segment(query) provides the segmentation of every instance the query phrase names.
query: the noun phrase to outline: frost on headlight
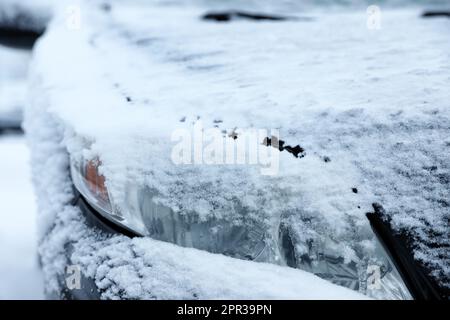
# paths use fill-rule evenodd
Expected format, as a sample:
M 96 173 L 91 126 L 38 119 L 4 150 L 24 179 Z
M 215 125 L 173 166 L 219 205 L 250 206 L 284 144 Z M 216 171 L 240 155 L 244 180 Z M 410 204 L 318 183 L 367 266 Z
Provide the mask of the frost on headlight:
M 208 251 L 214 253 L 218 253 L 237 258 L 255 261 L 269 261 L 273 254 L 274 248 L 270 244 L 265 227 L 253 220 L 234 222 L 221 219 L 208 219 L 204 221 L 193 214 L 182 214 L 174 212 L 170 208 L 156 203 L 157 192 L 148 188 L 139 188 L 135 186 L 127 187 L 124 204 L 120 207 L 114 203 L 113 197 L 108 191 L 104 176 L 99 173 L 100 159 L 86 160 L 71 160 L 71 172 L 74 185 L 90 205 L 106 218 L 122 226 L 132 230 L 138 235 L 148 236 L 158 240 L 169 242 L 185 247 L 190 247 Z
M 213 218 L 203 221 L 197 218 L 195 214 L 182 214 L 174 212 L 170 209 L 162 205 L 156 204 L 154 200 L 156 193 L 147 189 L 141 194 L 140 205 L 140 211 L 149 236 L 153 238 L 177 244 L 186 247 L 191 247 L 215 253 L 220 253 L 229 256 L 243 259 L 254 260 L 264 260 L 268 253 L 269 249 L 266 244 L 266 233 L 264 228 L 253 221 L 243 221 L 239 223 L 234 223 Z
M 411 295 L 391 260 L 374 236 L 375 247 L 370 250 L 359 250 L 352 259 L 346 259 L 332 236 L 323 231 L 319 232 L 313 225 L 301 231 L 294 226 L 308 223 L 299 216 L 291 213 L 280 218 L 277 226 L 270 226 L 253 218 L 247 218 L 246 212 L 240 212 L 240 221 L 230 221 L 213 217 L 202 219 L 194 212 L 176 212 L 157 201 L 158 191 L 147 187 L 127 186 L 124 198 L 118 207 L 109 191 L 104 177 L 99 171 L 102 162 L 98 159 L 86 160 L 71 160 L 72 179 L 76 187 L 90 205 L 106 218 L 136 234 L 186 247 L 194 248 L 246 260 L 274 263 L 304 270 L 337 284 L 360 292 L 369 296 L 382 299 L 412 299 Z M 308 235 L 308 231 L 314 230 L 315 236 Z
M 302 235 L 299 236 L 287 219 L 285 222 L 280 225 L 280 243 L 287 265 L 313 273 L 322 278 L 334 283 L 360 292 L 371 297 L 379 299 L 407 300 L 412 299 L 411 295 L 395 266 L 375 236 L 373 240 L 376 247 L 369 251 L 361 251 L 357 253 L 356 262 L 355 259 L 348 261 L 343 257 L 343 254 L 331 249 L 332 245 L 326 244 L 325 241 L 333 242 L 332 237 L 324 236 L 320 239 L 308 239 Z

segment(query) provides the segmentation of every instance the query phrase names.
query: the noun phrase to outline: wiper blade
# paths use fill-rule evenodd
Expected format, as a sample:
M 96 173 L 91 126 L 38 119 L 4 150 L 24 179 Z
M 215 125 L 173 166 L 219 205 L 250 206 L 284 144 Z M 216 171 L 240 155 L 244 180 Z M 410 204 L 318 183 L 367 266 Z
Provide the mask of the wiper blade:
M 450 18 L 450 11 L 425 11 L 422 15 L 422 17 L 426 18 L 439 17 L 445 17 Z
M 275 21 L 298 20 L 311 20 L 308 18 L 303 18 L 288 16 L 277 15 L 265 14 L 253 13 L 241 11 L 233 10 L 229 10 L 231 11 L 210 12 L 202 16 L 202 19 L 206 20 L 210 20 L 218 22 L 227 22 L 232 20 L 241 19 L 257 21 Z

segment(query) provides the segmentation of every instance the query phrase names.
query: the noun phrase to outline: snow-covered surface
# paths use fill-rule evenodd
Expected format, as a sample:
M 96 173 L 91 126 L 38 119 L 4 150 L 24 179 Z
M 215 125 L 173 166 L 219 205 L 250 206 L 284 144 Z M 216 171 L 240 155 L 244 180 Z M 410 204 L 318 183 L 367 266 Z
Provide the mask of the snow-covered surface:
M 0 267 L 0 299 L 44 299 L 43 277 L 38 265 L 36 223 L 36 210 L 34 194 L 31 184 L 31 178 L 29 164 L 29 152 L 22 137 L 8 136 L 0 136 Z
M 177 212 L 194 212 L 204 218 L 239 220 L 241 212 L 233 209 L 237 199 L 249 218 L 274 228 L 287 213 L 297 236 L 323 243 L 350 261 L 371 250 L 374 240 L 365 216 L 374 201 L 383 204 L 398 230 L 409 230 L 415 241 L 417 258 L 426 263 L 443 283 L 450 285 L 449 225 L 450 170 L 449 166 L 450 62 L 449 21 L 445 19 L 426 20 L 419 18 L 420 10 L 385 10 L 382 14 L 382 29 L 375 32 L 366 28 L 366 10 L 327 14 L 315 10 L 311 22 L 254 23 L 242 21 L 228 24 L 217 24 L 199 20 L 206 7 L 178 7 L 174 5 L 135 7 L 114 2 L 111 13 L 84 7 L 80 29 L 67 28 L 64 14 L 58 15 L 36 48 L 32 84 L 32 107 L 28 109 L 26 126 L 33 151 L 34 177 L 40 202 L 41 236 L 52 230 L 41 245 L 48 290 L 56 290 L 55 274 L 62 274 L 65 262 L 64 243 L 78 241 L 73 256 L 105 290 L 104 297 L 158 297 L 152 271 L 174 273 L 171 246 L 148 239 L 131 240 L 121 237 L 97 243 L 80 222 L 79 213 L 67 204 L 71 197 L 67 168 L 66 147 L 74 155 L 101 156 L 103 173 L 115 201 L 124 201 L 126 187 L 132 184 L 153 188 L 159 192 L 158 201 Z M 220 129 L 249 128 L 280 129 L 281 138 L 291 145 L 299 144 L 306 149 L 306 157 L 297 159 L 285 152 L 280 152 L 280 170 L 277 176 L 262 176 L 256 166 L 177 166 L 171 162 L 171 133 L 178 128 L 190 128 L 200 118 L 206 128 L 220 122 Z M 225 291 L 233 298 L 233 282 L 211 295 L 202 295 L 203 284 L 194 267 L 183 267 L 174 265 L 188 271 L 179 278 L 187 281 L 173 297 L 187 297 L 191 289 L 201 297 L 219 297 Z M 173 247 L 174 252 L 184 252 L 188 266 L 197 266 L 197 255 L 223 265 L 230 263 L 240 268 L 248 263 Z M 113 257 L 131 254 L 143 246 L 148 250 L 149 262 L 142 258 L 130 264 Z M 296 271 L 299 277 L 305 276 L 303 272 L 254 264 L 252 268 L 272 268 L 273 274 Z M 151 257 L 162 251 L 160 261 Z M 149 265 L 162 264 L 161 271 Z M 94 143 L 86 150 L 85 140 Z M 188 273 L 197 281 L 188 281 Z
M 88 237 L 77 243 L 78 248 L 72 258 L 72 262 L 80 264 L 86 270 L 86 275 L 95 278 L 98 288 L 106 290 L 102 298 L 161 299 L 368 299 L 355 291 L 334 285 L 305 271 L 263 263 L 251 262 L 208 253 L 200 250 L 183 248 L 175 245 L 143 238 L 131 240 L 121 237 L 100 241 L 94 241 Z
M 78 265 L 86 276 L 91 277 L 101 291 L 102 299 L 292 299 L 366 299 L 366 297 L 348 289 L 333 285 L 309 273 L 300 270 L 268 264 L 249 262 L 212 254 L 198 250 L 184 248 L 146 238 L 131 239 L 124 236 L 105 236 L 86 226 L 79 210 L 69 204 L 73 197 L 70 178 L 67 168 L 68 164 L 67 152 L 63 143 L 63 127 L 49 114 L 44 112 L 46 101 L 38 85 L 34 84 L 30 99 L 35 102 L 32 108 L 27 108 L 26 127 L 32 152 L 33 174 L 41 221 L 52 220 L 54 224 L 41 239 L 39 250 L 44 274 L 46 296 L 53 297 L 62 290 L 58 277 L 64 277 L 67 265 Z M 70 247 L 73 251 L 71 256 L 66 256 Z

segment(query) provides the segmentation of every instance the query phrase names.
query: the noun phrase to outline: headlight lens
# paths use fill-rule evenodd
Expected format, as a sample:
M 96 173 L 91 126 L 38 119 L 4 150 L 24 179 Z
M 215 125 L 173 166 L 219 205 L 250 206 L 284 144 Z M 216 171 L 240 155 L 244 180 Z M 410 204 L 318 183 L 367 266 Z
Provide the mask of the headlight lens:
M 300 250 L 296 245 L 304 241 L 298 239 L 298 235 L 293 229 L 292 224 L 286 223 L 282 223 L 280 227 L 280 235 L 283 245 L 284 256 L 289 257 L 287 264 L 292 267 L 301 269 L 315 274 L 334 283 L 360 292 L 374 298 L 383 299 L 395 299 L 408 300 L 413 298 L 410 293 L 393 263 L 379 241 L 375 239 L 375 247 L 368 253 L 362 253 L 358 262 L 351 261 L 346 263 L 343 257 L 338 255 L 335 250 L 331 250 L 329 245 L 321 241 L 307 241 L 306 250 L 302 247 Z
M 271 235 L 266 226 L 260 224 L 253 220 L 232 223 L 224 220 L 212 219 L 202 221 L 189 214 L 179 214 L 166 207 L 155 202 L 157 192 L 148 188 L 129 187 L 126 193 L 126 208 L 116 206 L 107 186 L 107 182 L 99 170 L 101 163 L 100 159 L 86 160 L 71 160 L 71 174 L 75 186 L 89 204 L 107 219 L 137 234 L 187 247 L 191 247 L 215 253 L 219 253 L 237 258 L 255 261 L 275 263 L 306 270 L 332 282 L 358 291 L 376 298 L 387 299 L 408 299 L 412 298 L 395 267 L 380 244 L 376 241 L 378 247 L 371 255 L 362 257 L 359 263 L 352 262 L 348 263 L 322 243 L 307 243 L 309 251 L 296 252 L 300 242 L 304 246 L 301 239 L 296 239 L 289 223 L 280 223 L 277 236 Z M 378 278 L 375 283 L 378 287 L 368 286 L 368 281 L 374 276 Z
M 146 188 L 141 189 L 130 187 L 126 195 L 127 208 L 120 208 L 114 204 L 113 197 L 108 191 L 104 176 L 99 172 L 100 160 L 71 160 L 71 175 L 75 186 L 89 204 L 107 219 L 124 227 L 131 230 L 138 235 L 149 236 L 155 239 L 170 242 L 186 247 L 191 247 L 215 253 L 219 253 L 238 258 L 251 260 L 276 262 L 277 256 L 272 253 L 276 251 L 272 246 L 264 227 L 253 221 L 245 221 L 238 223 L 233 223 L 225 220 L 211 219 L 204 221 L 191 216 L 175 213 L 169 208 L 156 203 L 154 199 L 157 195 L 156 191 Z
M 111 203 L 109 194 L 105 184 L 105 180 L 104 176 L 100 174 L 98 170 L 100 163 L 101 162 L 97 159 L 79 162 L 73 161 L 71 163 L 71 174 L 74 185 L 77 189 L 89 203 L 92 206 L 103 215 L 107 218 L 115 222 L 121 222 L 123 219 L 119 216 L 115 215 Z

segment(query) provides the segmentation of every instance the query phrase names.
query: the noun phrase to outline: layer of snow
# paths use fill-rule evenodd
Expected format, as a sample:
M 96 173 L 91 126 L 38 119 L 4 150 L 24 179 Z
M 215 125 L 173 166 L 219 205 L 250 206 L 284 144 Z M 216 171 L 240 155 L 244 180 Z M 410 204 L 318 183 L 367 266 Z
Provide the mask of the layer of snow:
M 43 277 L 38 265 L 36 223 L 36 211 L 35 200 L 31 183 L 29 164 L 29 152 L 22 137 L 6 136 L 0 136 L 0 299 L 42 299 L 44 291 Z
M 88 237 L 77 243 L 78 248 L 72 258 L 72 262 L 80 264 L 86 270 L 86 275 L 96 279 L 96 283 L 99 288 L 106 291 L 101 297 L 104 298 L 155 299 L 366 299 L 366 297 L 346 288 L 336 286 L 305 271 L 269 264 L 244 261 L 193 249 L 187 249 L 171 244 L 138 237 L 130 242 L 128 238 L 120 237 L 103 241 L 94 241 Z
M 109 190 L 117 204 L 125 206 L 126 186 L 146 186 L 159 191 L 158 201 L 180 213 L 192 212 L 204 218 L 239 220 L 245 211 L 248 218 L 262 224 L 276 237 L 278 224 L 286 216 L 294 216 L 292 225 L 295 232 L 327 247 L 347 260 L 356 260 L 370 253 L 373 236 L 365 216 L 374 201 L 381 203 L 392 217 L 396 229 L 410 231 L 417 247 L 416 257 L 425 262 L 444 283 L 449 283 L 449 161 L 450 43 L 447 38 L 450 27 L 447 19 L 421 20 L 419 10 L 385 10 L 382 14 L 382 29 L 377 31 L 366 28 L 366 10 L 328 14 L 315 12 L 312 22 L 255 23 L 242 21 L 228 24 L 204 22 L 199 19 L 207 7 L 150 6 L 136 7 L 114 3 L 111 13 L 84 6 L 80 29 L 67 28 L 64 14 L 56 18 L 36 50 L 34 75 L 48 110 L 65 128 L 65 143 L 72 155 L 100 155 Z M 176 166 L 170 160 L 173 130 L 182 128 L 190 130 L 199 117 L 205 127 L 211 127 L 220 119 L 219 129 L 248 128 L 280 129 L 281 138 L 289 144 L 299 144 L 306 149 L 307 157 L 296 159 L 286 152 L 280 152 L 280 170 L 277 176 L 262 176 L 257 166 Z M 85 140 L 93 143 L 87 151 Z M 243 210 L 235 211 L 236 201 Z
M 67 169 L 68 163 L 67 152 L 63 143 L 63 127 L 49 114 L 45 112 L 47 104 L 38 81 L 32 83 L 31 99 L 34 103 L 32 108 L 27 108 L 25 127 L 32 152 L 33 174 L 39 208 L 41 226 L 51 224 L 51 229 L 42 234 L 39 248 L 44 274 L 46 295 L 53 297 L 62 290 L 58 277 L 64 277 L 66 265 L 80 265 L 83 274 L 94 279 L 104 299 L 241 299 L 364 299 L 367 298 L 351 290 L 334 285 L 304 271 L 267 264 L 248 262 L 192 249 L 187 249 L 147 238 L 133 239 L 122 236 L 114 236 L 106 237 L 87 227 L 78 209 L 69 204 L 73 196 L 69 174 Z M 70 246 L 73 251 L 68 257 L 68 250 Z
M 27 128 L 33 150 L 34 175 L 40 202 L 42 243 L 40 249 L 43 260 L 48 292 L 57 291 L 56 275 L 64 273 L 66 244 L 77 243 L 72 259 L 104 289 L 103 298 L 165 297 L 219 297 L 224 290 L 232 297 L 238 297 L 232 280 L 229 288 L 220 287 L 210 295 L 201 294 L 211 284 L 197 279 L 197 258 L 185 258 L 189 267 L 173 265 L 169 253 L 158 260 L 153 258 L 159 249 L 181 255 L 190 252 L 147 239 L 131 240 L 121 237 L 108 240 L 99 239 L 83 227 L 77 209 L 67 205 L 72 197 L 67 171 L 66 145 L 73 155 L 84 151 L 79 136 L 95 141 L 88 154 L 100 154 L 108 184 L 116 200 L 123 197 L 124 185 L 137 183 L 158 188 L 161 202 L 177 210 L 185 209 L 232 219 L 239 214 L 230 210 L 230 199 L 240 198 L 252 218 L 276 226 L 282 213 L 292 210 L 297 233 L 330 244 L 328 234 L 339 244 L 334 250 L 345 254 L 346 259 L 356 259 L 354 253 L 364 254 L 373 239 L 364 216 L 373 201 L 381 202 L 392 216 L 397 228 L 410 230 L 416 239 L 418 258 L 428 263 L 445 284 L 449 280 L 448 241 L 448 136 L 448 45 L 444 37 L 449 28 L 446 20 L 425 21 L 418 18 L 419 12 L 386 12 L 383 16 L 383 30 L 376 32 L 365 30 L 365 14 L 316 15 L 317 23 L 252 24 L 240 23 L 223 26 L 205 24 L 196 19 L 204 10 L 153 9 L 148 11 L 123 8 L 117 16 L 113 8 L 114 20 L 90 11 L 84 18 L 81 30 L 68 30 L 57 19 L 37 51 L 33 83 L 33 107 L 28 110 Z M 215 167 L 176 167 L 170 163 L 170 132 L 181 126 L 188 127 L 198 117 L 210 125 L 219 118 L 224 129 L 250 126 L 282 129 L 282 139 L 300 144 L 308 150 L 303 160 L 281 154 L 281 173 L 275 177 L 261 177 L 257 168 Z M 151 279 L 156 274 L 175 274 L 181 268 L 194 274 L 194 282 L 189 282 L 184 272 L 180 276 L 186 283 L 179 292 L 167 278 L 166 287 L 171 296 L 163 295 Z M 144 241 L 150 259 L 142 265 L 140 256 L 125 262 L 114 255 L 135 257 L 136 241 Z M 241 262 L 218 257 L 221 264 L 231 263 L 242 269 Z M 210 52 L 213 40 L 220 41 L 217 52 Z M 262 290 L 259 297 L 268 297 L 275 293 Z M 273 114 L 273 105 L 284 111 Z M 193 251 L 205 261 L 204 253 Z M 324 163 L 323 156 L 329 157 L 332 162 Z M 353 187 L 358 187 L 358 195 L 351 192 Z M 182 124 L 178 120 L 185 117 L 189 120 Z M 312 221 L 311 225 L 302 225 L 305 220 Z M 181 22 L 186 29 L 178 30 Z M 420 68 L 413 64 L 421 60 Z M 159 262 L 163 267 L 153 269 Z

